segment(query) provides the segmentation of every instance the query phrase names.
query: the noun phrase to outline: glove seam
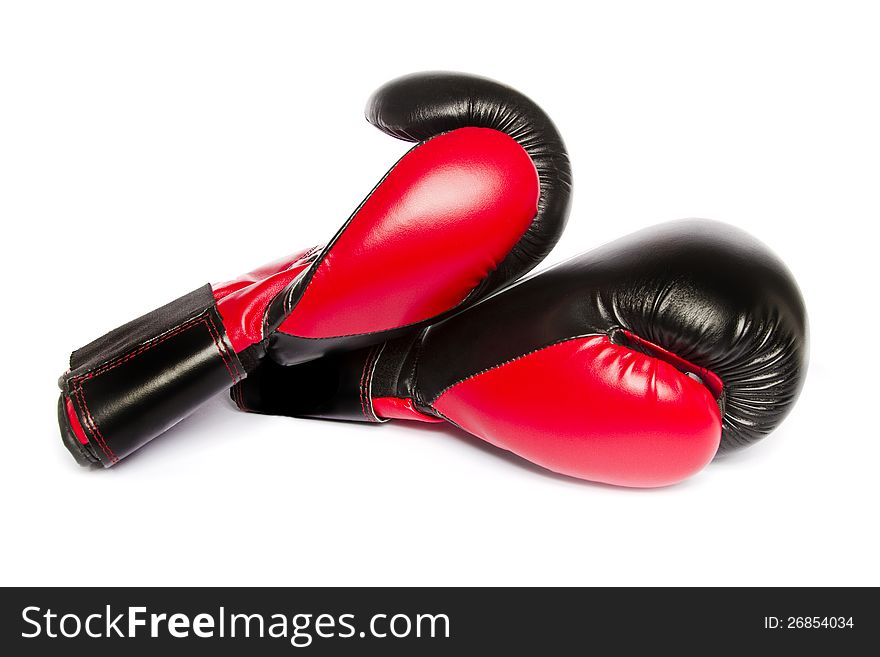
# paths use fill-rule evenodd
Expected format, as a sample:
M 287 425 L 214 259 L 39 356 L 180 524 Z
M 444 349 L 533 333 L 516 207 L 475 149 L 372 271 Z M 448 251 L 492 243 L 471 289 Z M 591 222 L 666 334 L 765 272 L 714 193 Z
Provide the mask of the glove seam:
M 100 429 L 88 406 L 83 386 L 85 382 L 107 373 L 119 366 L 134 359 L 170 338 L 199 325 L 204 324 L 231 378 L 234 385 L 243 377 L 234 361 L 230 356 L 227 345 L 222 339 L 210 314 L 206 311 L 197 317 L 189 320 L 175 327 L 147 343 L 141 345 L 84 373 L 70 377 L 69 383 L 73 397 L 79 406 L 86 420 L 84 427 L 93 436 L 112 464 L 118 463 L 119 459 L 114 453 L 101 433 Z
M 103 437 L 87 405 L 82 385 L 80 381 L 76 381 L 71 391 L 73 396 L 72 399 L 79 404 L 86 420 L 83 429 L 89 431 L 95 438 L 101 448 L 112 464 L 118 463 L 119 459 L 110 448 Z
M 305 274 L 298 286 L 296 280 L 290 283 L 287 289 L 278 294 L 283 297 L 282 304 L 283 317 L 279 320 L 278 326 L 284 323 L 299 303 L 305 294 L 312 280 L 341 237 L 358 215 L 366 204 L 375 194 L 378 189 L 407 156 L 416 150 L 444 132 L 417 143 L 409 149 L 390 167 L 355 209 L 333 237 L 321 250 L 315 257 L 314 261 Z M 272 306 L 271 302 L 266 310 L 265 320 L 266 328 L 269 324 L 269 316 Z M 294 303 L 294 297 L 298 287 L 303 289 Z
M 432 397 L 431 401 L 425 404 L 435 411 L 437 410 L 432 406 L 441 396 L 454 387 L 466 381 L 519 360 L 533 354 L 548 348 L 574 340 L 589 337 L 598 337 L 607 336 L 607 333 L 601 332 L 599 333 L 589 333 L 572 336 L 551 342 L 501 362 L 468 375 L 457 380 L 443 388 Z

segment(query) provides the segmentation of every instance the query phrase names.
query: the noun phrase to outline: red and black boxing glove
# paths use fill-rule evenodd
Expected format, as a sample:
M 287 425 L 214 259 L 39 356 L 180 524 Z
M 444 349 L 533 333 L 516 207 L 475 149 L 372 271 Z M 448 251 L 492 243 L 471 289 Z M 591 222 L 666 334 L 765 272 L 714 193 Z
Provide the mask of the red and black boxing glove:
M 697 472 L 718 453 L 749 445 L 772 431 L 793 407 L 804 378 L 808 353 L 806 311 L 795 281 L 782 262 L 758 241 L 732 226 L 704 220 L 686 220 L 649 228 L 537 274 L 438 324 L 375 347 L 331 356 L 296 367 L 284 367 L 268 360 L 234 390 L 233 398 L 244 410 L 283 415 L 369 421 L 400 419 L 450 423 L 555 472 L 589 480 L 639 488 L 673 484 Z
M 280 364 L 302 363 L 342 348 L 352 349 L 390 339 L 406 330 L 436 320 L 479 299 L 534 267 L 556 243 L 567 219 L 571 182 L 569 161 L 561 137 L 545 113 L 521 93 L 493 81 L 463 74 L 427 73 L 400 78 L 377 90 L 367 106 L 367 119 L 385 133 L 418 143 L 392 167 L 326 246 L 297 254 L 222 285 L 204 286 L 109 333 L 72 353 L 69 370 L 60 379 L 59 419 L 64 443 L 80 464 L 112 465 L 185 417 L 207 399 L 240 381 L 268 354 Z

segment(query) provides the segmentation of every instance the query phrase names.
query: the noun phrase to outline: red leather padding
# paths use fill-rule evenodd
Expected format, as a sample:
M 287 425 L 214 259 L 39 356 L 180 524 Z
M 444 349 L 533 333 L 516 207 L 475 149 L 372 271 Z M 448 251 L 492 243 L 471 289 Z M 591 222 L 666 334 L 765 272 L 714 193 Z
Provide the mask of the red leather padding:
M 414 420 L 429 423 L 441 423 L 445 420 L 431 416 L 425 415 L 416 409 L 411 399 L 404 399 L 393 397 L 371 398 L 373 411 L 377 417 L 384 419 Z
M 443 393 L 434 404 L 434 408 L 472 434 L 556 472 L 588 480 L 632 487 L 653 487 L 676 483 L 700 470 L 713 458 L 721 438 L 721 415 L 711 391 L 664 361 L 612 343 L 606 335 L 574 339 L 546 348 L 463 381 Z
M 500 131 L 484 128 L 462 128 L 433 138 L 405 155 L 364 203 L 318 267 L 301 300 L 278 329 L 285 333 L 308 338 L 332 337 L 374 332 L 407 325 L 433 317 L 456 306 L 498 265 L 527 230 L 536 215 L 539 192 L 538 174 L 530 157 L 516 141 Z
M 65 410 L 69 425 L 74 434 L 80 443 L 84 445 L 88 444 L 88 439 L 77 416 L 70 398 L 65 398 Z
M 265 310 L 271 300 L 312 263 L 311 257 L 319 248 L 315 247 L 275 261 L 228 282 L 212 285 L 213 294 L 228 336 L 235 351 L 240 352 L 263 338 L 262 327 Z

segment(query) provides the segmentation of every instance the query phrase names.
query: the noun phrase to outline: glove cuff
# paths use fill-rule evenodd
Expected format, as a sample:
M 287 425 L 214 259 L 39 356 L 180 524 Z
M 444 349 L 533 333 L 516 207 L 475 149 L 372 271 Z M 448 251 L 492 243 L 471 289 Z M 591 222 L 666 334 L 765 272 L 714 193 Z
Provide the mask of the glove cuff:
M 209 284 L 122 326 L 74 352 L 70 360 L 70 370 L 58 380 L 62 392 L 59 408 L 59 423 L 64 444 L 80 464 L 111 466 L 187 416 L 205 401 L 244 378 L 245 370 L 230 344 Z
M 230 396 L 237 406 L 244 411 L 264 414 L 363 422 L 381 422 L 372 409 L 370 389 L 375 364 L 383 345 L 333 354 L 298 365 L 280 365 L 271 358 L 265 358 L 247 378 L 231 389 Z
M 309 362 L 296 365 L 281 365 L 270 358 L 264 359 L 246 379 L 231 389 L 231 397 L 241 410 L 265 414 L 376 423 L 394 419 L 406 419 L 427 422 L 441 421 L 432 416 L 430 408 L 422 406 L 416 399 L 416 364 L 424 331 L 412 331 L 400 338 L 360 350 L 339 352 Z

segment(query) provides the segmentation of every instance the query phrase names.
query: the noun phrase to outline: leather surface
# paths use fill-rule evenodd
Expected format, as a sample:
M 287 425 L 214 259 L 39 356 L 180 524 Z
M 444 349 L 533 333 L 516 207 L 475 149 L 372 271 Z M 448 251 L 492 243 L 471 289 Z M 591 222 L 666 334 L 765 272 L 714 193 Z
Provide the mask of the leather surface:
M 536 215 L 539 187 L 535 167 L 523 148 L 504 133 L 483 128 L 464 128 L 432 138 L 403 157 L 365 201 L 342 231 L 320 257 L 298 301 L 278 327 L 279 332 L 307 338 L 326 338 L 379 332 L 414 324 L 441 314 L 459 305 L 498 265 L 527 230 Z
M 374 347 L 331 355 L 295 366 L 280 365 L 271 359 L 264 359 L 256 369 L 243 381 L 231 389 L 230 396 L 240 409 L 265 414 L 343 420 L 380 421 L 371 411 L 365 374 L 369 363 L 373 363 L 380 347 Z
M 91 449 L 107 466 L 192 412 L 207 397 L 238 381 L 262 359 L 267 349 L 281 362 L 301 362 L 395 337 L 414 324 L 438 319 L 533 267 L 557 242 L 568 214 L 571 173 L 563 143 L 544 113 L 521 94 L 492 81 L 460 74 L 421 74 L 389 85 L 374 96 L 368 118 L 391 134 L 383 118 L 409 116 L 412 138 L 421 142 L 395 165 L 323 250 L 306 252 L 218 286 L 197 317 L 185 307 L 195 298 L 192 294 L 117 329 L 74 353 L 62 386 L 75 412 L 58 415 L 67 447 Z M 77 441 L 75 417 L 89 442 Z
M 235 312 L 225 312 L 232 342 L 239 352 L 265 335 L 280 330 L 268 349 L 280 362 L 298 362 L 321 355 L 323 345 L 309 345 L 302 355 L 302 340 L 287 339 L 287 335 L 313 340 L 376 334 L 368 340 L 353 341 L 349 347 L 393 337 L 395 329 L 438 318 L 467 301 L 473 302 L 532 269 L 556 245 L 569 215 L 572 171 L 561 135 L 543 110 L 521 93 L 495 81 L 465 73 L 427 72 L 400 77 L 379 88 L 368 101 L 365 118 L 384 132 L 401 139 L 420 142 L 387 173 L 306 271 L 294 277 L 266 309 L 266 330 L 256 331 L 254 319 L 261 304 L 267 301 L 266 289 L 237 292 L 245 320 L 237 322 Z M 337 349 L 337 343 L 327 342 L 327 352 Z
M 269 302 L 312 264 L 321 251 L 321 247 L 314 248 L 277 260 L 230 281 L 213 285 L 213 294 L 228 337 L 235 351 L 240 352 L 263 340 L 264 316 Z
M 70 426 L 71 431 L 79 443 L 83 445 L 88 445 L 89 441 L 77 416 L 71 400 L 62 396 L 62 400 L 64 403 L 64 413 L 66 416 L 66 420 Z
M 547 115 L 526 96 L 500 83 L 468 74 L 433 72 L 410 75 L 393 81 L 376 91 L 367 106 L 367 119 L 385 132 L 399 138 L 422 143 L 405 156 L 369 196 L 324 250 L 335 255 L 325 267 L 323 257 L 269 305 L 266 322 L 271 336 L 268 350 L 280 363 L 304 362 L 302 338 L 319 340 L 308 348 L 308 359 L 322 354 L 320 341 L 345 336 L 371 336 L 351 341 L 349 348 L 393 338 L 402 328 L 438 320 L 467 303 L 472 303 L 532 269 L 556 244 L 566 223 L 570 206 L 571 171 L 564 143 Z M 453 141 L 463 148 L 461 153 L 450 152 L 449 165 L 469 161 L 474 165 L 464 178 L 450 175 L 454 170 L 441 164 L 430 177 L 431 194 L 388 194 L 388 182 L 410 159 L 430 156 L 434 150 Z M 368 206 L 374 217 L 365 242 L 349 239 L 349 231 L 356 232 Z M 401 200 L 418 213 L 429 209 L 421 224 L 424 231 L 416 231 L 413 217 L 402 214 Z M 469 213 L 495 230 L 456 221 L 450 224 L 453 215 Z M 503 180 L 506 198 L 490 199 L 482 191 Z M 349 252 L 358 254 L 357 261 L 337 257 L 336 243 L 344 241 Z M 513 183 L 513 179 L 537 175 L 537 189 Z M 530 159 L 529 174 L 523 169 L 519 151 L 509 148 L 515 142 Z M 519 206 L 536 204 L 524 226 Z M 359 280 L 375 293 L 346 285 Z M 377 241 L 380 234 L 397 248 L 390 249 Z M 495 204 L 497 215 L 492 215 L 485 201 Z M 329 294 L 311 292 L 312 283 Z M 328 342 L 327 351 L 336 350 L 340 344 Z M 389 293 L 397 303 L 388 303 Z
M 410 420 L 431 423 L 441 423 L 445 420 L 434 416 L 427 415 L 416 409 L 415 405 L 412 399 L 407 398 L 389 397 L 373 397 L 371 400 L 374 415 L 378 418 L 386 419 Z
M 671 485 L 697 472 L 711 460 L 717 449 L 721 434 L 720 410 L 709 390 L 664 361 L 610 342 L 608 335 L 573 339 L 545 348 L 476 375 L 443 392 L 433 404 L 435 410 L 470 433 L 558 473 L 609 484 L 640 487 Z
M 101 463 L 94 451 L 89 444 L 80 425 L 79 420 L 76 416 L 69 399 L 60 395 L 57 406 L 57 416 L 63 444 L 79 465 L 86 467 L 100 467 Z M 84 441 L 80 439 L 80 435 L 84 437 Z
M 706 368 L 697 366 L 681 357 L 630 332 L 631 331 L 621 330 L 613 330 L 608 334 L 611 341 L 667 362 L 677 369 L 705 385 L 714 397 L 720 400 L 723 395 L 724 387 L 721 378 Z
M 424 416 L 441 417 L 478 436 L 558 472 L 593 480 L 632 486 L 653 486 L 673 483 L 699 470 L 715 453 L 748 445 L 771 432 L 791 410 L 803 383 L 808 353 L 807 316 L 800 293 L 789 270 L 765 245 L 732 226 L 704 220 L 684 220 L 653 227 L 574 258 L 522 282 L 445 321 L 386 343 L 374 359 L 375 348 L 310 364 L 310 371 L 369 382 L 370 407 L 376 416 L 424 420 Z M 321 417 L 322 411 L 299 396 L 301 367 L 273 368 L 275 413 Z M 362 386 L 333 392 L 349 398 L 346 419 L 366 421 Z
M 525 234 L 495 270 L 483 282 L 476 294 L 478 298 L 519 278 L 544 259 L 559 239 L 569 215 L 572 178 L 568 154 L 560 133 L 547 114 L 530 99 L 519 91 L 490 79 L 461 73 L 436 71 L 407 75 L 389 82 L 375 92 L 368 103 L 365 114 L 368 121 L 386 133 L 405 140 L 418 141 L 467 125 L 494 129 L 508 134 L 524 148 L 535 165 L 540 183 L 537 215 Z
M 241 365 L 222 333 L 222 324 L 215 307 L 210 287 L 206 285 L 164 307 L 128 324 L 125 331 L 114 331 L 75 353 L 71 357 L 72 369 L 61 378 L 62 398 L 59 416 L 64 443 L 81 464 L 85 455 L 94 455 L 105 467 L 109 467 L 189 414 L 202 403 L 240 380 L 245 375 Z M 82 435 L 87 439 L 86 449 L 82 450 Z
M 422 403 L 432 404 L 447 387 L 478 372 L 570 337 L 588 334 L 606 334 L 621 328 L 719 376 L 723 384 L 723 431 L 721 452 L 750 444 L 772 431 L 790 411 L 802 386 L 808 354 L 806 309 L 793 277 L 783 263 L 762 243 L 733 226 L 705 220 L 683 220 L 649 228 L 572 259 L 527 280 L 430 329 L 422 347 L 417 376 Z
M 379 423 L 383 419 L 402 418 L 389 412 L 389 405 L 402 414 L 404 407 L 414 407 L 409 397 L 415 386 L 415 362 L 418 351 L 416 346 L 424 334 L 423 330 L 405 330 L 401 336 L 377 345 L 347 350 L 340 348 L 320 358 L 294 365 L 280 365 L 272 359 L 264 359 L 248 378 L 235 386 L 231 392 L 232 400 L 243 410 L 267 414 Z M 425 419 L 431 416 L 420 414 L 409 419 Z M 375 409 L 378 398 L 380 407 L 382 415 Z

